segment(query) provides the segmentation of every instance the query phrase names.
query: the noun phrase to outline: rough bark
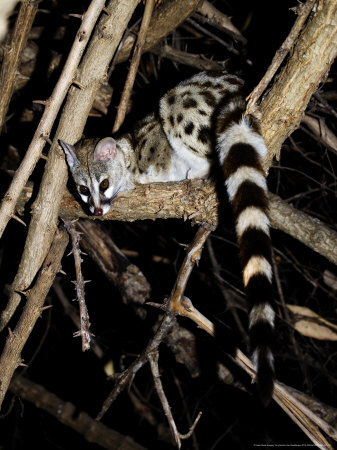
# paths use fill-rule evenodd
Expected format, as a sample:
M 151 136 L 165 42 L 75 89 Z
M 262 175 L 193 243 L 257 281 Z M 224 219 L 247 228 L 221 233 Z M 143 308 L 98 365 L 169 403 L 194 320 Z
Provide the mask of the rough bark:
M 279 158 L 281 146 L 285 140 L 299 125 L 308 103 L 312 95 L 317 89 L 319 84 L 326 75 L 337 54 L 337 2 L 333 0 L 319 0 L 299 38 L 292 52 L 291 56 L 282 70 L 267 96 L 262 100 L 260 108 L 262 132 L 270 152 L 264 166 L 268 169 L 274 157 Z
M 34 404 L 39 408 L 49 413 L 62 423 L 80 433 L 88 441 L 99 445 L 103 448 L 110 450 L 120 449 L 127 450 L 146 450 L 145 448 L 134 441 L 133 439 L 105 426 L 91 417 L 86 413 L 82 411 L 78 413 L 76 406 L 69 402 L 64 401 L 51 392 L 47 391 L 44 387 L 25 378 L 17 376 L 12 381 L 10 385 L 10 391 L 21 397 L 21 398 Z
M 73 86 L 70 90 L 66 104 L 63 111 L 53 144 L 49 152 L 48 159 L 38 195 L 32 209 L 33 213 L 23 254 L 18 271 L 12 286 L 13 293 L 9 301 L 10 308 L 3 312 L 0 325 L 1 329 L 6 324 L 20 301 L 20 296 L 16 291 L 26 290 L 33 280 L 35 275 L 47 253 L 57 225 L 59 208 L 68 175 L 63 153 L 59 147 L 57 139 L 60 138 L 68 142 L 74 143 L 80 138 L 96 93 L 106 74 L 108 66 L 138 1 L 134 0 L 130 2 L 110 2 L 108 9 L 108 14 L 102 17 L 79 69 L 77 83 L 81 88 Z
M 65 230 L 62 229 L 56 232 L 49 254 L 48 254 L 36 283 L 32 289 L 25 293 L 27 298 L 26 303 L 20 318 L 14 330 L 8 334 L 5 346 L 0 358 L 0 408 L 14 371 L 21 363 L 21 352 L 37 320 L 40 316 L 43 310 L 43 304 L 56 275 L 59 271 L 61 267 L 61 262 L 68 240 L 68 236 Z

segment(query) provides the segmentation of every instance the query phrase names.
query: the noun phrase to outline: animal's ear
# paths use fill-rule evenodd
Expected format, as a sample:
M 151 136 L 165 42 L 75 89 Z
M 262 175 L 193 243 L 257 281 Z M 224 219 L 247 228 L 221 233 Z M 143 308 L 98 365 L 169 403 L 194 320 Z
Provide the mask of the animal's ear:
M 94 161 L 106 161 L 111 159 L 111 160 L 115 159 L 117 152 L 116 146 L 116 142 L 113 138 L 109 137 L 103 139 L 98 142 L 94 151 Z
M 64 150 L 67 161 L 70 168 L 71 169 L 75 168 L 79 166 L 79 162 L 76 156 L 75 152 L 75 148 L 73 145 L 69 144 L 64 141 L 60 139 L 59 138 L 59 143 L 63 149 Z

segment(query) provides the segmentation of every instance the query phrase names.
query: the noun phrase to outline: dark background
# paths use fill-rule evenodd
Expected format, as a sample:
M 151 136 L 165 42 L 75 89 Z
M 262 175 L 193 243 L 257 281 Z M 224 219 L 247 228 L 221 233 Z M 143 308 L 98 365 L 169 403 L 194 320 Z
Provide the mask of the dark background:
M 245 352 L 247 337 L 236 328 L 229 306 L 224 300 L 222 290 L 226 291 L 243 325 L 247 328 L 247 315 L 231 212 L 227 205 L 220 225 L 210 238 L 223 281 L 217 284 L 209 252 L 210 248 L 206 245 L 198 268 L 194 270 L 186 293 L 196 307 L 217 324 L 225 338 L 215 342 L 188 320 L 178 320 L 196 335 L 201 375 L 193 379 L 185 367 L 177 363 L 169 349 L 163 344 L 160 349 L 161 378 L 180 432 L 185 433 L 200 410 L 203 414 L 193 438 L 183 442 L 183 449 L 247 449 L 259 444 L 310 444 L 308 438 L 274 402 L 266 410 L 261 407 L 248 377 L 240 370 L 232 366 L 226 355 L 227 346 L 236 345 Z M 86 285 L 86 299 L 93 331 L 105 354 L 103 362 L 90 352 L 82 353 L 80 339 L 71 337 L 76 330 L 52 291 L 46 301 L 52 308 L 44 312 L 33 331 L 22 354 L 27 367 L 18 371 L 95 418 L 113 385 L 104 372 L 104 363 L 111 359 L 117 372 L 128 366 L 145 347 L 152 334 L 160 312 L 148 306 L 145 320 L 140 319 L 133 309 L 123 303 L 116 288 L 107 281 L 89 257 L 84 257 L 83 275 L 93 281 Z M 245 45 L 216 30 L 208 28 L 239 51 L 237 56 L 212 39 L 204 36 L 198 38 L 181 25 L 167 42 L 188 52 L 202 54 L 217 61 L 229 60 L 228 65 L 247 79 L 247 93 L 255 86 L 264 74 L 276 51 L 286 37 L 297 16 L 290 8 L 297 6 L 297 1 L 252 1 L 229 0 L 213 2 L 217 8 L 232 18 L 233 24 L 240 29 L 247 40 Z M 1 157 L 0 185 L 3 193 L 11 179 L 8 170 L 16 168 L 31 140 L 43 109 L 32 100 L 48 98 L 59 75 L 59 69 L 52 76 L 46 76 L 46 68 L 53 52 L 61 53 L 64 61 L 80 22 L 67 14 L 85 12 L 88 1 L 41 1 L 34 27 L 44 27 L 41 37 L 34 40 L 38 48 L 38 63 L 28 84 L 14 94 L 5 131 L 0 137 Z M 301 128 L 284 144 L 280 161 L 274 163 L 269 175 L 269 189 L 299 209 L 313 215 L 335 229 L 336 218 L 335 179 L 336 156 Z M 152 287 L 151 301 L 161 302 L 170 293 L 185 252 L 181 245 L 190 243 L 197 229 L 190 224 L 172 220 L 129 223 L 112 222 L 103 224 L 119 248 L 136 252 L 138 256 L 131 259 L 144 273 Z M 276 370 L 279 380 L 333 406 L 336 402 L 336 368 L 335 347 L 332 342 L 315 340 L 299 335 L 285 319 L 275 286 L 280 315 L 277 324 Z M 272 231 L 276 267 L 286 303 L 307 306 L 330 321 L 336 321 L 336 293 L 323 283 L 323 272 L 328 269 L 336 274 L 336 269 L 328 261 L 284 233 Z M 92 449 L 96 447 L 40 409 L 8 393 L 1 413 L 9 413 L 0 420 L 0 449 L 24 450 L 29 448 L 62 449 Z M 173 449 L 171 442 L 158 441 L 158 425 L 168 426 L 155 391 L 150 368 L 146 365 L 137 374 L 130 389 L 153 413 L 157 426 L 150 425 L 132 405 L 128 391 L 122 393 L 102 420 L 107 426 L 129 436 L 149 449 Z M 132 110 L 125 122 L 125 128 L 154 108 L 161 94 L 196 70 L 145 53 L 135 82 Z M 8 288 L 16 273 L 27 232 L 19 223 L 11 221 L 0 244 L 0 282 L 1 304 L 6 305 Z M 109 114 L 101 118 L 89 118 L 85 131 L 86 136 L 104 136 L 110 133 L 129 62 L 117 66 L 110 79 L 114 92 Z M 68 299 L 75 299 L 73 257 L 63 258 L 64 275 L 59 278 Z M 221 361 L 232 370 L 236 381 L 242 383 L 244 390 L 222 383 L 217 376 L 216 361 Z M 336 132 L 335 119 L 314 97 L 307 108 L 309 112 L 324 119 L 332 130 Z M 319 88 L 321 95 L 328 93 L 330 106 L 334 108 L 336 103 L 335 66 L 333 66 L 327 82 Z M 40 161 L 32 177 L 37 187 L 45 164 Z M 58 27 L 66 27 L 62 40 L 55 37 Z M 144 8 L 139 5 L 132 22 L 141 17 Z M 23 111 L 30 112 L 30 121 L 22 121 Z M 165 258 L 164 262 L 153 262 L 153 254 Z M 30 215 L 28 207 L 24 219 L 28 223 Z M 9 325 L 15 327 L 17 314 Z M 0 338 L 3 345 L 7 330 Z

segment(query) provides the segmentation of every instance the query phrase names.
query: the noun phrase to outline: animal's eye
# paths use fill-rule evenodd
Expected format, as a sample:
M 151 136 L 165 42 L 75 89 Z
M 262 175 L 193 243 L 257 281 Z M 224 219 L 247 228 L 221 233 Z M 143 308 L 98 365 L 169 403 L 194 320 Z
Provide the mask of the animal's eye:
M 101 191 L 105 191 L 109 186 L 109 182 L 108 179 L 104 179 L 100 184 L 100 189 Z
M 89 195 L 89 190 L 87 186 L 81 185 L 80 184 L 79 189 L 81 194 L 85 195 Z

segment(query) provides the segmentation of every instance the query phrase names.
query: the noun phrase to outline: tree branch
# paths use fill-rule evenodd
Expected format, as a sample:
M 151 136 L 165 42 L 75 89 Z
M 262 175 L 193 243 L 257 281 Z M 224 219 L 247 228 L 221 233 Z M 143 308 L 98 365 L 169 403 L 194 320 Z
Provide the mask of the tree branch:
M 108 66 L 138 1 L 134 0 L 127 3 L 111 1 L 108 8 L 108 15 L 104 15 L 101 19 L 79 69 L 77 80 L 82 89 L 73 86 L 70 90 L 59 124 L 53 144 L 49 152 L 48 158 L 38 196 L 32 207 L 33 213 L 23 254 L 18 271 L 12 286 L 13 293 L 9 302 L 10 308 L 2 314 L 0 328 L 4 327 L 20 302 L 20 295 L 15 292 L 27 289 L 31 283 L 43 260 L 48 250 L 57 225 L 59 208 L 67 178 L 67 168 L 63 153 L 59 147 L 57 139 L 61 138 L 69 142 L 75 142 L 80 138 L 88 115 L 96 93 L 106 74 Z M 100 7 L 104 4 L 99 0 Z M 81 41 L 81 34 L 77 37 Z
M 25 293 L 27 300 L 20 318 L 13 332 L 10 331 L 3 351 L 0 358 L 0 408 L 13 374 L 16 369 L 21 363 L 21 352 L 37 320 L 40 316 L 43 309 L 45 298 L 55 278 L 61 267 L 61 260 L 68 242 L 68 237 L 66 231 L 62 228 L 56 232 L 50 251 L 47 256 L 40 274 L 33 288 Z
M 24 399 L 32 403 L 37 407 L 42 409 L 50 414 L 62 423 L 78 432 L 88 441 L 99 445 L 103 448 L 110 450 L 120 449 L 127 450 L 146 450 L 145 448 L 134 441 L 128 436 L 123 435 L 116 431 L 105 426 L 95 420 L 86 413 L 82 411 L 78 413 L 74 404 L 64 401 L 51 392 L 47 391 L 44 387 L 29 380 L 23 377 L 17 376 L 11 381 L 10 390 Z
M 298 39 L 288 60 L 268 94 L 263 100 L 260 107 L 262 133 L 265 139 L 269 151 L 264 167 L 269 167 L 274 157 L 279 158 L 281 146 L 287 137 L 298 127 L 311 96 L 317 89 L 319 84 L 327 73 L 337 54 L 337 2 L 333 0 L 318 0 L 315 8 L 310 15 L 307 23 Z
M 196 224 L 204 225 L 213 229 L 217 226 L 219 203 L 214 184 L 208 180 L 186 180 L 181 182 L 159 183 L 153 183 L 149 185 L 140 185 L 133 191 L 120 194 L 116 199 L 110 211 L 103 219 L 127 221 L 164 218 L 177 218 L 191 221 Z M 323 223 L 289 205 L 277 195 L 270 193 L 269 213 L 272 227 L 289 234 L 303 243 L 335 264 L 337 264 L 337 232 L 333 230 Z M 68 218 L 85 217 L 93 219 L 93 216 L 87 216 L 79 204 L 67 191 L 61 203 L 60 214 Z
M 13 33 L 9 45 L 5 47 L 4 56 L 1 68 L 0 79 L 0 134 L 5 121 L 5 119 L 13 90 L 15 81 L 17 74 L 21 56 L 27 42 L 28 35 L 35 17 L 38 5 L 38 1 L 24 0 L 21 4 Z
M 20 194 L 27 182 L 39 159 L 47 137 L 49 137 L 53 124 L 70 86 L 75 77 L 77 68 L 97 19 L 104 5 L 104 0 L 93 0 L 87 12 L 83 17 L 83 21 L 80 27 L 60 78 L 56 85 L 50 98 L 45 102 L 46 108 L 34 135 L 33 139 L 19 167 L 16 171 L 10 186 L 2 200 L 0 210 L 0 238 L 4 230 L 14 211 L 16 202 Z

